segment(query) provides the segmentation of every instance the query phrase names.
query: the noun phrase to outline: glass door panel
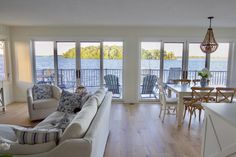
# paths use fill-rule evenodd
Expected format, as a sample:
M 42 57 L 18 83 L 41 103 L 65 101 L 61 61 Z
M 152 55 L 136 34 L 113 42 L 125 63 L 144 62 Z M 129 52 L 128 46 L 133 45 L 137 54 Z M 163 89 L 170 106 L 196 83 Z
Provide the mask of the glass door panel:
M 74 42 L 57 42 L 57 51 L 58 69 L 58 80 L 57 78 L 58 86 L 62 89 L 67 90 L 72 92 L 75 90 L 76 84 L 76 43 Z
M 171 80 L 177 79 L 181 79 L 182 77 L 182 71 L 183 53 L 183 43 L 164 43 L 164 52 L 163 73 L 163 82 L 168 83 L 173 83 L 173 81 Z
M 200 47 L 200 43 L 189 43 L 189 50 L 188 67 L 188 79 L 192 79 L 190 80 L 196 79 L 200 79 L 200 77 L 198 75 L 198 71 L 199 71 L 206 67 L 205 66 L 206 54 L 201 51 Z
M 84 86 L 90 91 L 94 91 L 98 88 L 100 87 L 101 70 L 100 57 L 101 56 L 100 52 L 101 46 L 100 42 L 80 42 L 80 57 L 81 61 L 80 68 L 80 83 Z
M 123 42 L 114 42 L 107 41 L 103 42 L 103 67 L 104 73 L 103 71 L 104 77 L 104 81 L 105 87 L 107 87 L 109 91 L 113 92 L 113 97 L 116 98 L 122 98 L 122 80 L 123 60 Z
M 0 80 L 4 80 L 5 78 L 5 59 L 4 55 L 6 54 L 4 54 L 5 48 L 5 42 L 4 41 L 0 41 Z
M 149 82 L 151 81 L 145 81 L 147 80 L 151 80 L 151 75 L 154 75 L 159 78 L 160 74 L 160 56 L 161 43 L 159 42 L 141 42 L 141 70 L 140 89 L 140 95 L 142 99 L 151 99 L 155 98 L 153 94 L 152 93 L 153 90 L 156 90 L 154 85 L 154 88 L 153 85 L 149 86 Z
M 34 46 L 35 64 L 35 83 L 42 84 L 53 84 L 57 83 L 55 81 L 54 60 L 54 42 L 52 41 L 34 41 Z
M 227 77 L 228 63 L 229 47 L 229 43 L 219 43 L 219 47 L 218 48 L 215 52 L 211 53 L 210 58 L 210 69 L 212 76 L 210 79 L 210 83 L 216 85 L 226 85 L 227 83 Z

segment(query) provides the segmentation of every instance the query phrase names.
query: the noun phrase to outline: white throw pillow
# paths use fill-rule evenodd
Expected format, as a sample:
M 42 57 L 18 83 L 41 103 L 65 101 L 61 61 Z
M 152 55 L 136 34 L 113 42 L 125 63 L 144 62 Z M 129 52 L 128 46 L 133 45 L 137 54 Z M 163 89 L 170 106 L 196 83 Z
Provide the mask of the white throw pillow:
M 57 129 L 42 129 L 22 128 L 13 128 L 14 131 L 17 138 L 19 144 L 30 144 L 30 145 L 46 143 L 53 141 L 57 142 L 61 134 L 61 130 Z
M 91 97 L 84 105 L 82 109 L 75 117 L 69 125 L 65 130 L 60 139 L 60 142 L 63 142 L 64 140 L 77 138 L 81 138 L 84 136 L 88 129 L 97 111 L 97 102 L 95 98 Z

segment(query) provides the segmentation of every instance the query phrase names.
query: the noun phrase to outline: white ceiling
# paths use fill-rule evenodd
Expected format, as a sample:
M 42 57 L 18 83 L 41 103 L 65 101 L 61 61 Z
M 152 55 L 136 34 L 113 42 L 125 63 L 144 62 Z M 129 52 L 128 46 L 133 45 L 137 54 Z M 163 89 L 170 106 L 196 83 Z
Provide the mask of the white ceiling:
M 82 26 L 86 25 L 99 26 L 189 26 L 204 27 L 208 26 L 207 16 L 215 16 L 213 23 L 213 27 L 236 27 L 236 0 L 0 0 L 0 24 L 13 25 L 36 26 Z

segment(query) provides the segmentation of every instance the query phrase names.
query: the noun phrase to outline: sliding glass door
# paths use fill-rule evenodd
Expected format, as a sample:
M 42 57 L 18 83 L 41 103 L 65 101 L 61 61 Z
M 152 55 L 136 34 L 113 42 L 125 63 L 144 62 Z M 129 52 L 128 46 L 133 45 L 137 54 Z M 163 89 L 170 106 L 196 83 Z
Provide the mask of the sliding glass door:
M 212 76 L 210 79 L 210 83 L 212 84 L 219 85 L 226 85 L 227 83 L 227 78 L 228 66 L 229 48 L 230 43 L 219 43 L 219 47 L 218 48 L 215 52 L 210 55 L 210 69 Z
M 80 60 L 81 58 L 80 67 L 80 83 L 84 86 L 91 91 L 94 91 L 101 86 L 101 68 L 102 70 L 101 63 L 101 43 L 99 42 L 80 42 Z
M 56 74 L 54 68 L 55 70 L 54 59 L 54 42 L 52 41 L 35 41 L 34 44 L 34 62 L 35 66 L 34 67 L 35 79 L 35 83 L 42 84 L 56 84 L 55 77 L 56 79 L 55 74 Z
M 35 79 L 35 83 L 42 84 L 53 84 L 59 86 L 61 89 L 73 92 L 78 84 L 85 86 L 88 91 L 94 92 L 97 88 L 106 86 L 109 90 L 113 92 L 115 98 L 122 98 L 122 87 L 123 51 L 123 42 L 105 41 L 92 42 L 88 41 L 83 42 L 67 41 L 33 41 L 33 48 Z M 116 84 L 114 84 L 114 80 L 111 79 L 113 78 L 117 79 Z M 107 79 L 105 81 L 105 75 Z
M 203 70 L 201 69 L 205 68 L 206 64 L 206 54 L 201 51 L 200 47 L 200 43 L 189 43 L 188 46 L 189 50 L 188 48 L 189 55 L 188 53 L 188 76 L 187 78 L 191 80 L 195 79 L 199 79 L 199 76 L 197 75 L 198 71 Z
M 72 91 L 74 91 L 76 86 L 76 46 L 76 42 L 58 42 L 56 43 L 57 61 L 57 85 L 61 88 L 65 90 Z
M 173 81 L 171 80 L 177 79 L 181 79 L 182 77 L 183 65 L 183 53 L 184 43 L 164 43 L 164 47 L 163 64 L 163 82 L 168 83 L 173 83 Z
M 156 90 L 155 84 L 152 83 L 153 78 L 155 77 L 159 78 L 160 76 L 160 70 L 161 48 L 161 42 L 141 42 L 141 70 L 140 89 L 140 97 L 143 99 L 151 99 L 155 98 L 156 95 L 153 92 L 153 90 Z
M 6 69 L 5 64 L 5 41 L 0 41 L 0 80 L 2 80 L 6 79 L 6 76 L 5 67 Z
M 122 98 L 122 94 L 123 76 L 122 72 L 123 70 L 123 42 L 105 41 L 104 41 L 102 45 L 103 45 L 103 76 L 104 74 L 103 80 L 104 78 L 103 83 L 109 90 L 110 87 L 110 89 L 113 93 L 114 98 Z

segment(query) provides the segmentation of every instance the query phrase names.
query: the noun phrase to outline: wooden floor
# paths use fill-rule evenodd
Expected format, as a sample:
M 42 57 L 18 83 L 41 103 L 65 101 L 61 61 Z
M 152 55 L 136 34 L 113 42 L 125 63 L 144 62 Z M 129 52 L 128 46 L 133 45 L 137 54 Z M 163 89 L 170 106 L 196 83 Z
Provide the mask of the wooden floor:
M 167 115 L 164 123 L 162 123 L 158 116 L 159 112 L 159 105 L 155 104 L 139 104 L 135 105 L 113 104 L 111 114 L 111 121 L 110 130 L 111 130 L 106 149 L 104 157 L 200 157 L 201 143 L 201 133 L 202 123 L 203 122 L 199 123 L 198 118 L 194 119 L 192 125 L 191 130 L 187 129 L 188 116 L 182 128 L 178 128 L 176 118 L 174 115 Z M 9 105 L 6 113 L 0 113 L 0 123 L 15 124 L 29 126 L 34 126 L 38 122 L 32 123 L 28 120 L 27 106 L 23 103 Z

